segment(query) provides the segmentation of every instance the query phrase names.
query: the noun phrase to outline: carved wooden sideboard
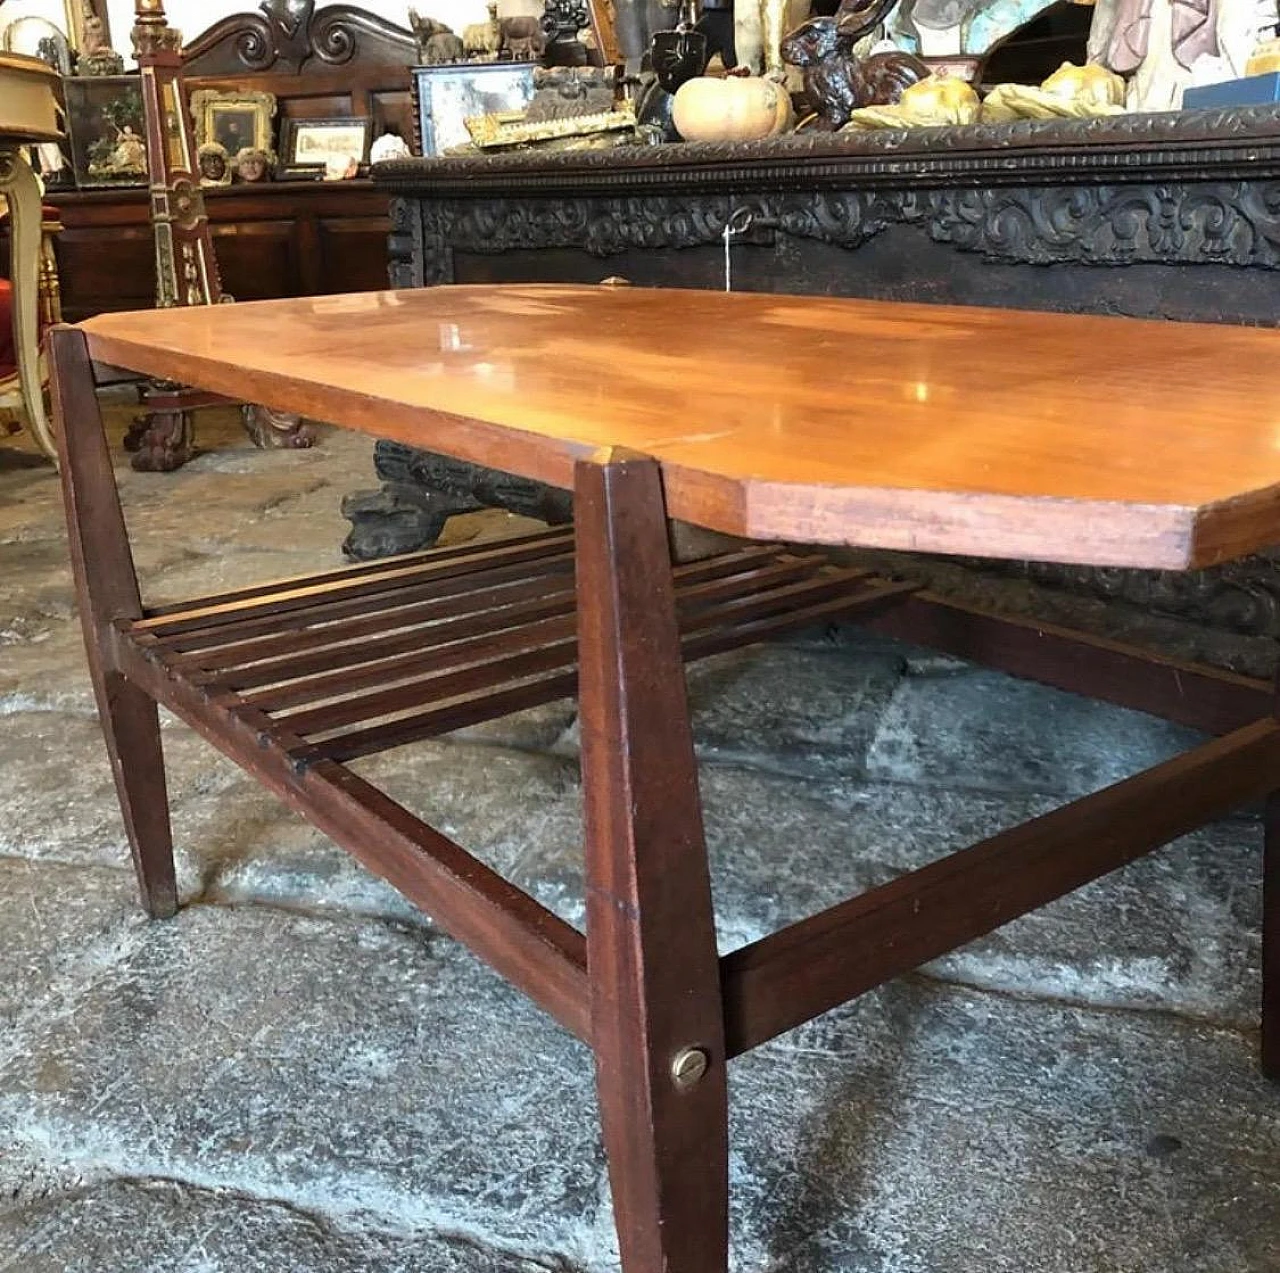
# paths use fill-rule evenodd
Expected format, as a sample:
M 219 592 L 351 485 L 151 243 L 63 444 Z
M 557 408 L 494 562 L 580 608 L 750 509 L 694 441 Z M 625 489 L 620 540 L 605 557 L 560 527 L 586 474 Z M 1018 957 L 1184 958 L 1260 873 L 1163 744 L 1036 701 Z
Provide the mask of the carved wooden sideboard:
M 724 287 L 725 225 L 741 228 L 730 253 L 735 288 L 1274 325 L 1280 313 L 1280 108 L 1255 108 L 1083 121 L 1052 121 L 872 134 L 802 136 L 728 148 L 686 145 L 563 154 L 406 161 L 377 167 L 374 182 L 392 196 L 391 279 L 399 287 L 485 281 L 595 281 L 617 274 L 638 285 Z M 375 457 L 383 491 L 348 501 L 354 527 L 347 549 L 356 557 L 412 549 L 437 534 L 445 513 L 490 503 L 512 504 L 553 517 L 564 513 L 556 493 L 533 490 L 382 442 Z M 1026 566 L 1030 576 L 1245 632 L 1280 635 L 1280 573 L 1270 559 L 1256 560 L 1190 578 Z M 702 344 L 714 358 L 715 333 L 671 331 L 672 342 Z M 1009 375 L 1017 376 L 1017 350 L 1010 350 Z

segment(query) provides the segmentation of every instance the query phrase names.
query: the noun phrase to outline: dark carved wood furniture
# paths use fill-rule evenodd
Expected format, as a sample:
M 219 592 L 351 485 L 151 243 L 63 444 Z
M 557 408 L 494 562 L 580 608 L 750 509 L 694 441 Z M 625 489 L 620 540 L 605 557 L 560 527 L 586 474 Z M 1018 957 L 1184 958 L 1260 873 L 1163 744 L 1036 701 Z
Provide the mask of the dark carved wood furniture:
M 1258 109 L 790 139 L 730 147 L 675 146 L 576 154 L 408 161 L 377 168 L 376 183 L 393 197 L 392 274 L 397 287 L 418 287 L 448 282 L 591 281 L 618 274 L 644 286 L 724 287 L 724 230 L 733 212 L 745 226 L 731 248 L 734 289 L 961 303 L 1271 325 L 1277 321 L 1277 269 L 1280 265 L 1280 109 Z M 385 440 L 375 452 L 383 489 L 347 502 L 355 525 L 347 547 L 358 558 L 432 543 L 447 514 L 518 496 L 522 509 L 547 500 L 544 492 Z M 1008 564 L 1006 569 L 1204 621 L 1224 630 L 1280 636 L 1280 576 L 1268 558 L 1254 558 L 1214 572 L 1162 576 Z M 671 332 L 672 341 L 689 340 L 714 354 L 715 334 Z
M 225 291 L 239 301 L 336 293 L 385 286 L 387 275 L 388 198 L 365 180 L 342 182 L 267 183 L 205 189 L 205 203 Z M 60 210 L 65 228 L 57 249 L 64 281 L 64 311 L 69 321 L 80 321 L 97 313 L 142 308 L 155 303 L 154 249 L 147 190 L 115 190 L 51 196 L 49 201 Z
M 216 24 L 183 48 L 182 71 L 188 95 L 202 89 L 271 92 L 278 100 L 278 121 L 351 115 L 373 119 L 376 134 L 391 129 L 412 136 L 410 69 L 417 56 L 412 33 L 353 6 L 271 1 L 262 12 L 237 15 Z M 382 287 L 386 279 L 387 197 L 363 179 L 340 183 L 299 182 L 258 184 L 206 190 L 206 204 L 226 292 L 240 299 L 312 295 Z M 60 248 L 65 314 L 72 322 L 107 310 L 129 309 L 153 303 L 155 284 L 150 212 L 146 189 L 62 193 L 52 197 L 67 229 Z
M 750 544 L 673 567 L 668 516 L 735 535 L 1183 570 L 1258 549 L 1280 538 L 1280 393 L 1273 332 L 1002 311 L 631 289 L 484 287 L 264 304 L 238 316 L 225 307 L 104 317 L 53 333 L 54 381 L 73 562 L 93 679 L 146 906 L 156 917 L 178 906 L 156 706 L 163 703 L 392 883 L 592 1047 L 625 1273 L 726 1273 L 727 1218 L 726 1061 L 1258 797 L 1267 796 L 1264 896 L 1262 1066 L 1280 1080 L 1280 727 L 1271 685 L 976 611 L 805 553 Z M 1221 736 L 1172 760 L 722 956 L 717 949 L 682 662 L 836 617 L 959 650 L 992 665 L 1199 726 Z M 91 359 L 262 401 L 573 492 L 574 530 L 433 552 L 149 610 L 141 600 L 97 407 Z M 581 709 L 587 923 L 581 934 L 353 773 L 348 761 L 576 692 Z M 999 375 L 1012 350 L 1040 397 L 1028 420 L 1024 386 Z M 714 353 L 672 332 L 717 333 Z

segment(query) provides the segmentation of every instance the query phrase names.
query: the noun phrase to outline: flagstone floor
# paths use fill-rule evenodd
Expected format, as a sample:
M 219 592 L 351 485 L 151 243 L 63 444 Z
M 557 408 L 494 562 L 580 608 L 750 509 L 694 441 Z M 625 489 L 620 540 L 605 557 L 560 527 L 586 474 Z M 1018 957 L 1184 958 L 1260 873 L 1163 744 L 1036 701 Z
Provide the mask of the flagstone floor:
M 254 786 L 174 720 L 165 729 L 184 908 L 172 922 L 148 923 L 139 911 L 76 628 L 54 474 L 14 440 L 0 454 L 0 1273 L 609 1273 L 618 1267 L 587 1052 L 418 913 Z M 1260 828 L 1248 814 L 1221 823 L 760 1049 L 731 1068 L 734 1273 L 1273 1273 L 1280 1265 L 1280 1093 L 1257 1070 Z M 1169 755 L 1196 740 L 1186 730 L 842 630 L 739 653 L 695 669 L 691 681 L 723 949 L 728 948 Z M 368 441 L 326 431 L 311 453 L 258 453 L 224 420 L 204 425 L 212 450 L 175 476 L 120 474 L 148 595 L 171 599 L 334 564 L 344 533 L 340 496 L 372 481 Z M 367 762 L 363 769 L 568 919 L 582 919 L 575 708 L 568 702 Z M 455 520 L 452 538 L 510 533 L 513 520 L 493 514 Z

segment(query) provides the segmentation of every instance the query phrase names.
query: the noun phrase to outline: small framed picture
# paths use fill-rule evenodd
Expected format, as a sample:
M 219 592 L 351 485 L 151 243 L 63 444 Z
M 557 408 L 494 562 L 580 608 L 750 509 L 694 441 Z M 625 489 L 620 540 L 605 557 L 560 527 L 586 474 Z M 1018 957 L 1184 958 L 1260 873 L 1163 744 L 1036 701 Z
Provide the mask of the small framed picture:
M 285 119 L 282 126 L 279 177 L 284 180 L 328 178 L 337 179 L 356 177 L 368 163 L 372 132 L 372 119 L 342 118 L 338 119 Z
M 534 94 L 534 63 L 480 63 L 414 67 L 414 88 L 423 156 L 445 155 L 453 148 L 470 144 L 471 136 L 465 122 L 468 118 L 522 112 L 529 106 Z
M 100 77 L 72 77 L 64 80 L 67 114 L 67 125 L 76 184 L 82 188 L 118 186 L 146 186 L 148 169 L 143 110 L 139 78 L 135 76 L 104 76 Z
M 211 90 L 199 90 L 191 94 L 191 109 L 195 124 L 197 146 L 220 145 L 233 160 L 243 149 L 272 151 L 273 123 L 277 103 L 274 95 L 261 92 L 231 92 Z

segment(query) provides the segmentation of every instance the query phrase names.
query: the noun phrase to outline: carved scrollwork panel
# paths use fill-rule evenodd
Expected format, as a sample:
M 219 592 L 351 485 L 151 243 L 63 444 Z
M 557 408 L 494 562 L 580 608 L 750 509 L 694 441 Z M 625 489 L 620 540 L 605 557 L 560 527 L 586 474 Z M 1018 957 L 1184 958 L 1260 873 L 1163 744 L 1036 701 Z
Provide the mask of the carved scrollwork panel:
M 938 242 L 997 261 L 1042 265 L 1066 263 L 1106 266 L 1215 263 L 1258 268 L 1280 268 L 1280 181 L 1098 186 L 784 192 L 743 196 L 589 197 L 554 199 L 456 199 L 422 202 L 429 256 L 443 261 L 451 249 L 492 255 L 512 250 L 578 248 L 601 258 L 631 250 L 703 246 L 720 241 L 729 215 L 740 210 L 750 212 L 752 226 L 854 249 L 892 224 L 916 225 Z M 440 267 L 426 275 L 448 276 Z
M 634 248 L 688 247 L 717 241 L 722 235 L 729 205 L 722 199 L 585 199 L 451 201 L 440 206 L 439 231 L 453 248 L 471 252 L 498 253 L 514 249 L 576 247 L 603 258 Z
M 1137 263 L 1182 264 L 1215 263 L 1268 268 L 1280 268 L 1280 182 L 1205 182 L 1196 183 L 943 190 L 905 193 L 900 200 L 902 220 L 924 225 L 933 239 L 995 260 L 1035 264 L 1072 263 L 1115 266 Z

